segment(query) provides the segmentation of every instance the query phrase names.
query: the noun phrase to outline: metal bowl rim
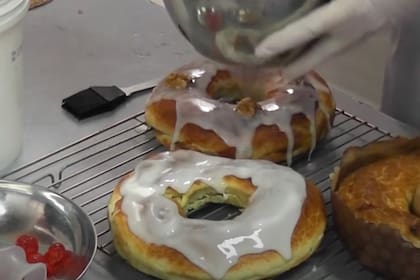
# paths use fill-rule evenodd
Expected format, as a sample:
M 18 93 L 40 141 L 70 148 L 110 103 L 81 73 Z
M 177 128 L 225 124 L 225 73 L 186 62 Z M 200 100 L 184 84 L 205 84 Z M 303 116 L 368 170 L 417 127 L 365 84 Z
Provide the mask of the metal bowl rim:
M 92 221 L 86 212 L 78 205 L 70 199 L 56 191 L 36 184 L 32 184 L 14 181 L 10 180 L 6 180 L 0 179 L 0 186 L 4 184 L 13 185 L 17 185 L 29 188 L 34 188 L 38 191 L 45 192 L 49 192 L 59 196 L 59 197 L 63 199 L 68 203 L 69 203 L 83 215 L 89 222 L 89 224 L 94 235 L 94 241 L 92 255 L 87 263 L 85 268 L 83 270 L 75 280 L 80 280 L 85 274 L 89 268 L 93 261 L 96 255 L 98 242 L 96 229 Z

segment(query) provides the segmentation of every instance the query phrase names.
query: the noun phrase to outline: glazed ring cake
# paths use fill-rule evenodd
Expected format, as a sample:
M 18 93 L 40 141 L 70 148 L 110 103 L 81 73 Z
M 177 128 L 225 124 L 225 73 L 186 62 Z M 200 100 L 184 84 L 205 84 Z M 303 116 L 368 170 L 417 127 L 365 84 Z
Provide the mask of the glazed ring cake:
M 213 279 L 264 279 L 284 272 L 302 263 L 316 250 L 323 236 L 326 224 L 326 220 L 322 197 L 317 187 L 305 181 L 303 177 L 288 167 L 277 165 L 269 161 L 257 160 L 238 160 L 207 155 L 193 151 L 179 150 L 159 154 L 153 158 L 141 161 L 133 173 L 122 180 L 114 190 L 109 205 L 109 217 L 116 250 L 127 262 L 140 271 L 162 279 L 192 279 L 196 280 Z M 187 215 L 211 202 L 232 205 L 243 209 L 240 215 L 231 220 L 215 221 L 200 219 L 188 219 Z
M 420 138 L 410 140 L 399 139 L 375 143 L 362 148 L 350 148 L 344 155 L 340 167 L 333 176 L 333 187 L 332 200 L 334 219 L 340 237 L 354 255 L 366 266 L 388 278 L 395 279 L 420 279 Z
M 260 69 L 256 72 L 248 69 L 237 70 L 218 66 L 211 62 L 203 62 L 184 67 L 170 74 L 155 88 L 146 105 L 146 123 L 155 129 L 157 139 L 165 146 L 173 150 L 178 148 L 189 149 L 209 154 L 233 158 L 252 159 L 264 159 L 279 162 L 286 161 L 290 164 L 294 156 L 312 152 L 319 141 L 326 136 L 333 121 L 335 105 L 331 92 L 326 83 L 320 76 L 313 72 L 306 75 L 302 78 L 286 84 L 278 72 Z

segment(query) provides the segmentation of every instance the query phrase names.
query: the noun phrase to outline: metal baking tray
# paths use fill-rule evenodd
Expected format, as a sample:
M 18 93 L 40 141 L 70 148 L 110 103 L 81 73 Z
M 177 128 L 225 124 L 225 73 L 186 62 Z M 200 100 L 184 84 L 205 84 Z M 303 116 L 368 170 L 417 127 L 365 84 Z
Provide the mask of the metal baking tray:
M 134 270 L 121 259 L 115 252 L 107 218 L 107 206 L 109 198 L 119 179 L 130 172 L 139 160 L 153 153 L 165 150 L 154 138 L 153 131 L 145 124 L 144 113 L 139 113 L 82 139 L 21 167 L 6 175 L 6 179 L 35 184 L 54 189 L 71 199 L 83 208 L 88 214 L 95 225 L 98 239 L 98 253 L 101 257 L 99 262 L 103 269 L 113 275 L 114 279 L 155 279 Z M 348 252 L 342 245 L 333 227 L 331 216 L 330 189 L 329 175 L 333 169 L 339 162 L 343 151 L 350 146 L 359 146 L 393 137 L 387 132 L 342 110 L 337 109 L 333 128 L 328 138 L 324 140 L 314 152 L 310 161 L 303 159 L 298 160 L 292 165 L 296 170 L 314 182 L 322 190 L 326 204 L 328 216 L 328 227 L 320 248 L 316 252 L 308 261 L 289 272 L 274 279 L 309 279 L 313 280 L 322 279 L 381 279 L 362 267 Z M 225 206 L 211 207 L 199 212 L 202 218 L 221 219 L 231 217 L 236 214 L 232 208 Z

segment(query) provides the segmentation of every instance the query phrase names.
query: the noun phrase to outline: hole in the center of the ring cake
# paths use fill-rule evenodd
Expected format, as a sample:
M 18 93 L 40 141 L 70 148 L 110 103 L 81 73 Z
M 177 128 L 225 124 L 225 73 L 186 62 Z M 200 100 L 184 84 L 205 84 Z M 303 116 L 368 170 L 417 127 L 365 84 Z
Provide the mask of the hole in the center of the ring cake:
M 249 98 L 256 102 L 260 102 L 266 98 L 266 92 L 264 87 L 261 82 L 256 81 L 256 75 L 258 75 L 258 71 L 250 70 L 246 68 L 238 68 L 234 71 L 226 70 L 219 70 L 213 77 L 207 88 L 207 95 L 211 98 L 224 103 L 236 104 L 245 98 Z
M 226 176 L 224 180 L 227 186 L 222 194 L 210 186 L 200 181 L 195 181 L 186 193 L 180 193 L 173 188 L 169 187 L 165 190 L 164 196 L 172 201 L 177 205 L 180 215 L 192 219 L 221 220 L 225 220 L 232 219 L 241 214 L 241 210 L 248 206 L 250 199 L 256 188 L 249 179 L 240 179 L 233 176 Z
M 186 216 L 191 219 L 202 219 L 215 221 L 228 220 L 235 218 L 241 214 L 241 208 L 232 205 L 224 204 L 209 203 L 205 205 L 200 209 L 196 210 L 192 209 L 192 211 Z
M 245 98 L 250 98 L 256 102 L 262 101 L 264 98 L 263 93 L 249 88 L 249 90 L 245 90 L 239 87 L 224 87 L 226 88 L 221 88 L 219 89 L 215 92 L 211 94 L 212 98 L 219 101 L 223 103 L 234 104 L 234 105 L 239 103 L 239 102 Z

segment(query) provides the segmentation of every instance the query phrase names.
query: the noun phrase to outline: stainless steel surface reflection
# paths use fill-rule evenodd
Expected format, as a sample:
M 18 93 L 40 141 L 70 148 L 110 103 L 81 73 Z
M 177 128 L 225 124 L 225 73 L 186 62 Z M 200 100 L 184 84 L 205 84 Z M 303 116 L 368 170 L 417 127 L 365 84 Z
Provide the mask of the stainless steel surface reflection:
M 69 280 L 80 279 L 88 267 L 95 254 L 97 245 L 96 234 L 95 229 L 89 218 L 84 211 L 71 201 L 58 194 L 47 189 L 47 188 L 6 181 L 0 181 L 0 246 L 5 246 L 14 244 L 17 237 L 22 234 L 28 234 L 36 236 L 40 243 L 40 251 L 45 252 L 50 244 L 54 242 L 61 242 L 67 249 L 72 251 L 78 261 L 77 266 L 69 268 L 65 268 L 67 274 L 62 277 L 53 279 L 62 279 Z
M 327 1 L 325 0 L 248 0 L 164 0 L 165 5 L 174 23 L 198 52 L 209 58 L 222 63 L 248 65 L 280 66 L 289 63 L 304 51 L 310 44 L 302 46 L 292 51 L 282 54 L 274 59 L 259 59 L 254 54 L 254 48 L 267 36 L 283 28 L 288 24 L 302 17 Z

